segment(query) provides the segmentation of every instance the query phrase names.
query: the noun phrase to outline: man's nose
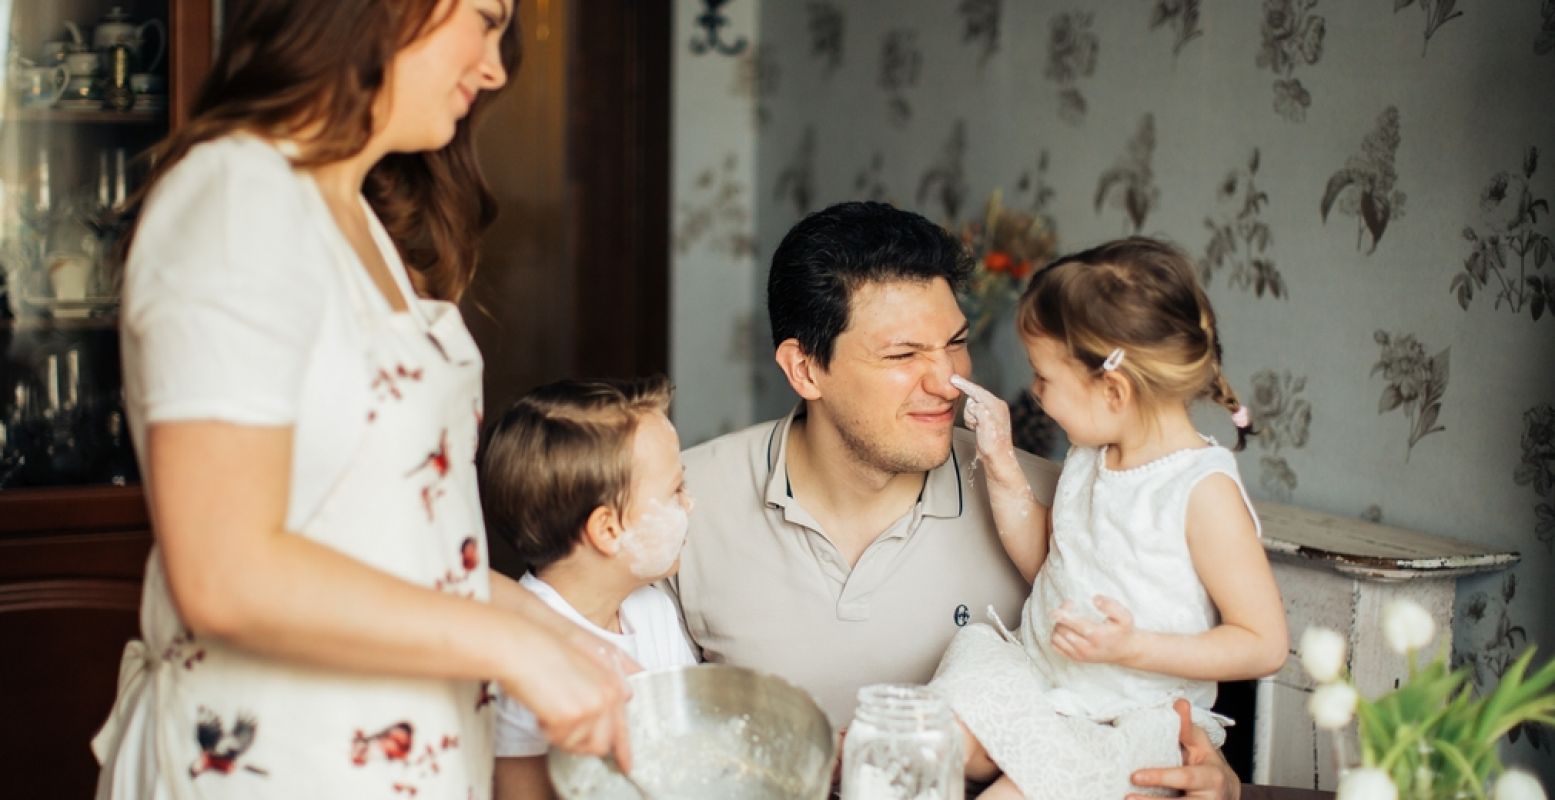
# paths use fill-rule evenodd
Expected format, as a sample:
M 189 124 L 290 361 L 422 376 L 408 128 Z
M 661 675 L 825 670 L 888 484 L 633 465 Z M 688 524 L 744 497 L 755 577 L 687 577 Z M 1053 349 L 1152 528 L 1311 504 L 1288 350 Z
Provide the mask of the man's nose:
M 931 355 L 923 382 L 925 390 L 934 395 L 952 401 L 960 397 L 961 393 L 950 381 L 951 376 L 956 374 L 955 365 L 951 355 L 944 351 L 939 351 Z

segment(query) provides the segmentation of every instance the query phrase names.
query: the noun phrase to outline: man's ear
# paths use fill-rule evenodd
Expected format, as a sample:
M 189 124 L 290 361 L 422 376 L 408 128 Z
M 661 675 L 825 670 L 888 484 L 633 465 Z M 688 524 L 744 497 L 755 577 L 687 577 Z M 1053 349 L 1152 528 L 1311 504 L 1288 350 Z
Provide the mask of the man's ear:
M 816 400 L 821 398 L 821 391 L 817 381 L 821 368 L 812 356 L 805 353 L 796 338 L 788 338 L 779 345 L 775 354 L 775 360 L 784 373 L 790 385 L 799 396 L 806 400 Z
M 594 509 L 585 522 L 583 540 L 590 547 L 607 558 L 613 557 L 619 552 L 622 526 L 617 514 L 610 507 L 602 505 Z

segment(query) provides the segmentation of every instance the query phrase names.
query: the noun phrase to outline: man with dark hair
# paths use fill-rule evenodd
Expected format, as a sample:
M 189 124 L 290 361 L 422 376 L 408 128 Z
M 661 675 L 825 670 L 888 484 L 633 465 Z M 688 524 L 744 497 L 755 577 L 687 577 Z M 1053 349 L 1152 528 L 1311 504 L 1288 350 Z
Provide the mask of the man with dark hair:
M 767 289 L 776 361 L 801 401 L 787 416 L 714 439 L 683 454 L 689 487 L 703 500 L 690 531 L 676 590 L 689 632 L 705 659 L 758 667 L 787 678 L 816 696 L 837 727 L 851 720 L 858 687 L 878 682 L 927 682 L 952 634 L 993 606 L 1004 619 L 1017 619 L 1028 588 L 1000 545 L 975 462 L 975 438 L 953 424 L 960 392 L 949 378 L 969 375 L 968 325 L 954 295 L 972 268 L 964 246 L 947 232 L 919 215 L 878 203 L 855 202 L 836 205 L 806 217 L 787 234 L 774 253 Z M 1020 452 L 1021 464 L 1040 497 L 1050 497 L 1059 470 L 1051 463 Z
M 927 683 L 953 633 L 993 607 L 1003 619 L 1017 619 L 1029 587 L 1007 556 L 996 531 L 971 432 L 953 426 L 960 392 L 949 379 L 971 374 L 967 324 L 954 295 L 972 269 L 962 243 L 921 216 L 880 203 L 848 202 L 809 215 L 786 235 L 773 255 L 767 299 L 777 362 L 800 401 L 788 415 L 707 442 L 683 453 L 687 484 L 699 498 L 678 576 L 670 580 L 688 632 L 705 660 L 749 666 L 784 677 L 813 694 L 838 728 L 850 722 L 860 687 L 885 682 Z M 1213 798 L 1236 780 L 1217 756 L 1209 768 L 1170 771 L 1161 784 L 1196 789 Z M 1017 450 L 1017 459 L 1039 501 L 1051 504 L 1058 465 Z

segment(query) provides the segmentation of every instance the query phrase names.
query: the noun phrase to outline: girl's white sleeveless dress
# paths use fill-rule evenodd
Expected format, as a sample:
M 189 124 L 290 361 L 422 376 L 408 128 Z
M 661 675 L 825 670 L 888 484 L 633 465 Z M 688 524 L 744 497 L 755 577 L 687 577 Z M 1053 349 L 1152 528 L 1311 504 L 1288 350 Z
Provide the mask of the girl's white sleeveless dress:
M 1131 611 L 1137 630 L 1193 635 L 1218 625 L 1218 614 L 1198 578 L 1187 547 L 1185 520 L 1189 495 L 1202 478 L 1223 473 L 1242 486 L 1233 454 L 1206 437 L 1207 447 L 1181 450 L 1131 470 L 1108 469 L 1105 448 L 1072 448 L 1064 462 L 1052 508 L 1053 532 L 1048 555 L 1025 605 L 1018 634 L 1008 632 L 994 614 L 990 624 L 972 624 L 958 633 L 945 653 L 931 686 L 946 696 L 958 718 L 1028 798 L 1115 800 L 1139 790 L 1128 779 L 1136 768 L 1180 765 L 1177 716 L 1170 707 L 1176 697 L 1188 698 L 1196 720 L 1218 747 L 1225 739 L 1220 719 L 1208 712 L 1216 695 L 1216 683 L 1188 680 L 1111 665 L 1073 662 L 1050 645 L 1054 614 L 1067 599 L 1074 613 L 1098 616 L 1091 598 L 1104 594 Z M 1243 489 L 1242 495 L 1256 523 L 1257 516 Z

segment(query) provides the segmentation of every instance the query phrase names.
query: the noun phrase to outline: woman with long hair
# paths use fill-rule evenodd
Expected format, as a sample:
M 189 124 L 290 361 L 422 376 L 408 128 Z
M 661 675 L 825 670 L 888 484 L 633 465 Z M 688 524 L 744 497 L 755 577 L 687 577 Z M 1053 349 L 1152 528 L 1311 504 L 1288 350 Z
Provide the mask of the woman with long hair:
M 185 125 L 155 150 L 150 180 L 132 204 L 121 320 L 126 404 L 156 535 L 143 592 L 142 638 L 126 647 L 115 708 L 92 746 L 103 766 L 98 797 L 487 797 L 491 789 L 491 703 L 498 689 L 534 710 L 546 735 L 562 749 L 625 757 L 624 685 L 606 647 L 547 610 L 509 579 L 490 573 L 473 463 L 481 414 L 481 358 L 454 305 L 474 270 L 477 238 L 495 214 L 471 149 L 470 120 L 517 63 L 514 0 L 243 0 L 233 3 L 224 45 Z

